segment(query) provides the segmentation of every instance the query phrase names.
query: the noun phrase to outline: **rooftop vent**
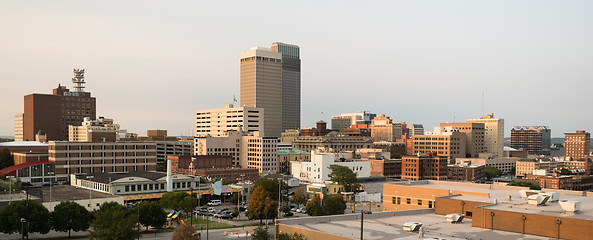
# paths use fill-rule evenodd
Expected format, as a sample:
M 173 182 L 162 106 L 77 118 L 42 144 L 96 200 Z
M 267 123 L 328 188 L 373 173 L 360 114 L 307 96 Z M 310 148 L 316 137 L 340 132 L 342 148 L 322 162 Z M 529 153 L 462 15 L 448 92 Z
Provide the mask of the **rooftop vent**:
M 416 222 L 405 222 L 404 225 L 403 230 L 408 232 L 412 232 L 419 231 L 420 227 L 422 227 L 422 223 Z
M 550 197 L 549 202 L 555 202 L 559 201 L 560 195 L 558 192 L 544 192 L 546 193 L 541 193 L 539 194 L 545 195 Z
M 578 212 L 580 209 L 580 202 L 578 201 L 564 200 L 559 201 L 559 203 L 562 208 L 565 212 Z
M 527 199 L 529 196 L 541 193 L 543 193 L 543 191 L 539 190 L 521 190 L 519 191 L 521 195 L 521 196 L 523 199 Z
M 536 194 L 528 197 L 528 204 L 538 206 L 546 204 L 547 202 L 550 198 L 550 196 L 548 196 L 541 194 Z
M 465 216 L 464 214 L 449 214 L 445 216 L 446 220 L 447 223 L 451 223 L 453 224 L 462 222 L 462 221 Z

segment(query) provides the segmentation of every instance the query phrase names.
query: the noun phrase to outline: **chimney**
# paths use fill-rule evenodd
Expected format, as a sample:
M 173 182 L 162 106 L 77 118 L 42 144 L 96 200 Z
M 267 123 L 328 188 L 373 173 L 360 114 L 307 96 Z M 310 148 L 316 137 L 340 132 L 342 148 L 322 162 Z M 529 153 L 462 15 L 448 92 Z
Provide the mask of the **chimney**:
M 166 178 L 167 184 L 167 191 L 170 192 L 173 190 L 173 186 L 172 171 L 172 164 L 170 159 L 168 159 L 167 162 L 167 180 Z

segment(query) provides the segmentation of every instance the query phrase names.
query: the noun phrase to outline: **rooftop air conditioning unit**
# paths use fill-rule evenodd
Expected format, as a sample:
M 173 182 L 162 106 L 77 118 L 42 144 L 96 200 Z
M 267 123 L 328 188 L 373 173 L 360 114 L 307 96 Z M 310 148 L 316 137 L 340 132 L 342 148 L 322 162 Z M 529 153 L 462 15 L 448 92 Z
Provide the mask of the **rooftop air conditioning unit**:
M 546 204 L 546 203 L 550 198 L 550 196 L 548 196 L 541 194 L 536 194 L 528 197 L 528 204 L 537 206 Z
M 540 193 L 543 193 L 543 191 L 539 190 L 521 190 L 519 191 L 521 195 L 521 196 L 523 199 L 527 199 L 529 196 Z
M 447 224 L 448 223 L 460 223 L 463 219 L 466 216 L 463 214 L 449 214 L 445 216 Z
M 576 212 L 580 210 L 580 202 L 578 201 L 564 200 L 560 200 L 559 203 L 563 210 L 567 212 Z
M 419 230 L 422 225 L 422 223 L 416 222 L 406 222 L 405 224 L 404 222 L 403 230 L 408 232 L 412 232 L 419 231 Z
M 540 194 L 548 196 L 550 196 L 549 202 L 555 202 L 559 201 L 560 195 L 558 192 L 546 192 L 544 193 L 540 193 Z

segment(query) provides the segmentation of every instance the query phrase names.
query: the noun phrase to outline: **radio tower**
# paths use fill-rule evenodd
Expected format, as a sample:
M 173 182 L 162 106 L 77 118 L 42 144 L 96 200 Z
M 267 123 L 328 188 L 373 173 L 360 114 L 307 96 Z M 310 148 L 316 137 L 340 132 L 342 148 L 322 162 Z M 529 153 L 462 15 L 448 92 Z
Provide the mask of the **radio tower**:
M 73 70 L 74 74 L 74 78 L 72 78 L 72 83 L 73 81 L 74 85 L 75 92 L 84 92 L 84 87 L 85 89 L 84 83 L 85 85 L 84 76 L 85 69 L 81 69 L 75 68 Z

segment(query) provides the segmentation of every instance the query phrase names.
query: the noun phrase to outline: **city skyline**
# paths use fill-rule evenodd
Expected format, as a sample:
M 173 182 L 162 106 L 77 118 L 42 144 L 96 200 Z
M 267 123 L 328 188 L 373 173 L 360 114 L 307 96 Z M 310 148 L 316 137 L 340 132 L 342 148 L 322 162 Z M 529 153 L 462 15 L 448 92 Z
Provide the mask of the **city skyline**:
M 23 112 L 23 96 L 32 93 L 48 94 L 60 84 L 72 89 L 72 68 L 86 68 L 87 89 L 97 100 L 97 116 L 112 118 L 124 128 L 144 136 L 147 129 L 168 129 L 170 135 L 195 135 L 195 110 L 217 108 L 240 97 L 239 54 L 255 46 L 267 46 L 274 41 L 299 45 L 301 52 L 301 127 L 311 127 L 319 120 L 330 122 L 331 116 L 364 110 L 389 116 L 395 121 L 423 124 L 428 130 L 442 122 L 464 122 L 492 112 L 496 118 L 505 119 L 505 137 L 509 137 L 512 126 L 549 126 L 553 137 L 563 137 L 564 132 L 593 131 L 588 120 L 593 114 L 578 108 L 591 85 L 588 81 L 593 75 L 588 65 L 593 58 L 593 29 L 585 22 L 593 22 L 589 12 L 593 3 L 582 1 L 564 3 L 545 1 L 478 3 L 433 1 L 358 4 L 351 2 L 341 4 L 305 2 L 282 11 L 266 11 L 289 6 L 266 3 L 237 3 L 237 10 L 225 8 L 224 4 L 184 2 L 183 6 L 163 5 L 154 2 L 88 3 L 31 1 L 27 3 L 7 2 L 0 11 L 1 25 L 6 37 L 0 46 L 0 77 L 5 86 L 0 97 L 4 107 L 0 119 L 0 135 L 13 136 L 14 115 Z M 241 13 L 258 11 L 267 13 L 247 17 Z M 291 14 L 303 17 L 282 18 Z M 486 102 L 482 109 L 482 93 Z

